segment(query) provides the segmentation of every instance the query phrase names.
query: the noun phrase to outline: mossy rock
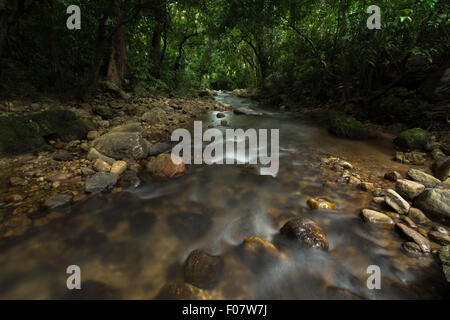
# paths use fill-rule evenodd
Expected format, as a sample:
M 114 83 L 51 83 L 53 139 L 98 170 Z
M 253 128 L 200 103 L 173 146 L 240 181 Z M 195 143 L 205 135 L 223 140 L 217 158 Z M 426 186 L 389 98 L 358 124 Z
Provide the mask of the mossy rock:
M 96 114 L 101 116 L 102 118 L 107 120 L 109 119 L 113 119 L 115 116 L 115 111 L 111 108 L 107 106 L 101 105 L 96 105 L 92 107 L 92 111 Z
M 341 117 L 336 117 L 332 119 L 329 128 L 329 132 L 339 137 L 355 140 L 361 140 L 368 139 L 370 135 L 369 131 L 361 122 L 349 118 Z
M 35 151 L 43 151 L 51 149 L 47 142 L 50 139 L 60 139 L 63 141 L 79 140 L 85 138 L 88 131 L 95 130 L 95 126 L 88 118 L 78 118 L 73 112 L 65 110 L 50 110 L 24 117 L 0 117 L 0 152 L 16 154 Z
M 413 128 L 415 129 L 410 129 L 402 132 L 394 139 L 394 144 L 402 148 L 410 150 L 419 149 L 423 149 L 430 139 L 430 134 L 426 131 L 422 129 L 418 128 Z

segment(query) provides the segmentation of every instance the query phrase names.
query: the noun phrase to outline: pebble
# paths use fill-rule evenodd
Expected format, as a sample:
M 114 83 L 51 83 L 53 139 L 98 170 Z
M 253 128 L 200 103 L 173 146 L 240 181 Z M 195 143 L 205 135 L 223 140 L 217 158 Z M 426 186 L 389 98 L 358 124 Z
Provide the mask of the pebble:
M 115 161 L 111 167 L 111 168 L 110 172 L 114 174 L 120 175 L 124 172 L 126 171 L 127 167 L 127 162 L 125 161 Z
M 111 165 L 110 165 L 106 162 L 100 159 L 96 159 L 94 163 L 93 168 L 98 172 L 110 172 L 111 168 Z

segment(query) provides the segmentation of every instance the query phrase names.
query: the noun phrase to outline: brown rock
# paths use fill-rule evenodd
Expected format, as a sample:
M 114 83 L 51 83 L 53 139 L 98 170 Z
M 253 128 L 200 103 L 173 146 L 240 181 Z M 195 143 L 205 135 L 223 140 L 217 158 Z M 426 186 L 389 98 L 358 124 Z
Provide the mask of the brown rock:
M 399 179 L 401 179 L 401 174 L 399 172 L 395 171 L 389 171 L 391 172 L 387 172 L 384 176 L 385 179 L 395 182 Z
M 10 185 L 13 186 L 24 186 L 25 184 L 25 179 L 18 177 L 11 177 L 9 181 Z
M 184 276 L 185 282 L 189 283 L 197 287 L 204 289 L 213 289 L 220 281 L 223 275 L 224 264 L 223 259 L 219 256 L 214 256 L 200 250 L 193 250 L 188 257 L 184 265 Z
M 308 201 L 307 199 L 307 204 L 310 208 L 310 209 L 314 210 L 331 209 L 335 209 L 335 205 L 332 203 L 322 199 L 309 199 Z
M 324 250 L 328 250 L 328 246 L 329 246 L 327 238 L 322 229 L 313 221 L 309 219 L 301 217 L 293 219 L 289 221 L 281 228 L 280 233 L 289 239 L 294 240 L 301 244 L 314 248 L 318 248 Z
M 394 222 L 390 217 L 385 214 L 373 210 L 367 209 L 363 209 L 362 212 L 362 216 L 365 221 L 370 223 L 383 224 L 394 224 Z
M 23 200 L 24 198 L 24 196 L 19 194 L 13 194 L 9 196 L 6 199 L 7 202 L 19 202 Z
M 407 197 L 407 198 L 412 200 L 418 196 L 425 190 L 425 186 L 423 184 L 416 182 L 404 179 L 398 179 L 396 185 L 396 191 L 401 195 Z
M 413 257 L 417 257 L 422 255 L 423 254 L 421 249 L 419 245 L 414 242 L 404 242 L 402 245 L 403 250 L 409 255 Z
M 408 213 L 408 217 L 410 218 L 417 223 L 424 224 L 431 223 L 431 221 L 420 209 L 414 208 L 410 208 L 409 212 Z
M 182 175 L 186 173 L 186 168 L 181 158 L 174 156 L 175 163 L 172 159 L 172 156 L 168 154 L 159 154 L 155 160 L 152 166 L 152 176 L 156 178 L 170 178 Z
M 410 204 L 399 195 L 398 193 L 391 189 L 388 189 L 386 192 L 385 200 L 387 204 L 397 212 L 401 214 L 407 214 L 410 208 Z
M 364 191 L 370 191 L 370 192 L 375 190 L 374 184 L 372 183 L 366 182 L 362 182 L 360 186 L 360 188 Z
M 97 159 L 94 163 L 93 168 L 98 172 L 110 172 L 111 168 L 111 166 L 106 162 L 100 159 Z
M 111 168 L 111 170 L 110 172 L 115 174 L 120 175 L 124 172 L 126 171 L 127 167 L 127 162 L 125 161 L 118 161 L 114 162 Z
M 418 232 L 403 224 L 397 222 L 396 226 L 398 229 L 402 231 L 402 233 L 419 245 L 420 248 L 422 252 L 427 253 L 431 252 L 431 242 Z
M 246 239 L 245 239 L 241 246 L 246 259 L 247 257 L 251 261 L 258 263 L 262 262 L 267 261 L 281 260 L 285 258 L 284 254 L 279 251 L 273 244 L 265 240 L 261 239 L 257 237 L 251 237 Z
M 100 136 L 98 131 L 89 131 L 87 135 L 87 139 L 92 141 L 93 140 L 97 139 Z
M 436 231 L 430 231 L 428 234 L 429 238 L 433 241 L 444 246 L 449 245 L 450 243 L 450 236 L 447 234 Z

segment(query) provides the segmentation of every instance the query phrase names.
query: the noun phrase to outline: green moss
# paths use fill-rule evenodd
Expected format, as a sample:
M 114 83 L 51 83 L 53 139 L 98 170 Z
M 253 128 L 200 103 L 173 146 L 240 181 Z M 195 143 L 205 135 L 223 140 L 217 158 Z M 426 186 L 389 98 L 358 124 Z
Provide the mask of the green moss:
M 414 128 L 402 132 L 398 135 L 394 141 L 396 145 L 402 148 L 409 149 L 423 149 L 428 142 L 429 142 L 430 136 L 428 132 L 422 129 L 418 128 Z
M 331 120 L 329 131 L 336 136 L 356 140 L 363 140 L 369 138 L 370 135 L 368 129 L 359 121 L 343 117 L 336 117 Z
M 0 117 L 0 152 L 15 154 L 34 151 L 42 151 L 52 149 L 46 142 L 49 138 L 55 139 L 59 138 L 63 141 L 79 140 L 85 138 L 88 132 L 95 129 L 95 126 L 89 119 L 79 118 L 72 112 L 65 110 L 50 110 L 24 117 L 17 116 L 15 117 Z

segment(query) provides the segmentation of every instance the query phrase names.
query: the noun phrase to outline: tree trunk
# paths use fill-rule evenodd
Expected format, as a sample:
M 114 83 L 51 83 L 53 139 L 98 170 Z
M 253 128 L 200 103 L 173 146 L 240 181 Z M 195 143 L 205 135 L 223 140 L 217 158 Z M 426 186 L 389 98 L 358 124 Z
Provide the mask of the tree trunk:
M 161 43 L 162 31 L 159 22 L 157 22 L 157 23 L 153 32 L 153 33 L 150 52 L 150 72 L 152 76 L 156 78 L 160 78 L 161 62 L 162 58 L 161 53 Z
M 97 84 L 99 80 L 100 70 L 102 65 L 107 41 L 105 23 L 106 25 L 107 16 L 105 15 L 99 23 L 98 31 L 97 40 L 94 59 L 92 67 L 92 72 L 90 84 L 90 88 L 94 88 Z
M 126 58 L 125 25 L 121 23 L 121 13 L 119 7 L 116 9 L 117 25 L 114 31 L 112 39 L 112 46 L 111 51 L 106 78 L 120 87 L 122 86 L 123 79 L 126 69 Z

